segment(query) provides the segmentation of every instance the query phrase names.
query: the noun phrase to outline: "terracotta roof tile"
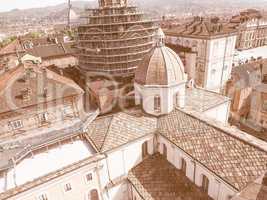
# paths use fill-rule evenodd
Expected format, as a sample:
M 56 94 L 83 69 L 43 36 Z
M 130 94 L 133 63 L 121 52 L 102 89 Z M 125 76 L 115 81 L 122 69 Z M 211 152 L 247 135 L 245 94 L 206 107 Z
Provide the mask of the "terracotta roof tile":
M 41 103 L 76 95 L 83 93 L 83 90 L 73 81 L 57 74 L 49 70 L 44 69 L 44 71 L 37 66 L 33 65 L 27 66 L 21 65 L 5 73 L 0 76 L 0 113 L 7 112 L 13 110 L 22 108 L 28 106 L 35 105 Z M 40 82 L 40 77 L 44 75 L 43 73 L 47 75 L 43 86 Z M 22 96 L 23 91 L 27 91 L 29 97 L 25 100 Z M 47 95 L 43 97 L 44 93 L 44 88 L 47 88 Z M 41 95 L 40 90 L 42 89 L 43 93 Z
M 157 122 L 156 118 L 151 117 L 144 114 L 139 110 L 132 110 L 128 113 L 124 112 L 118 113 L 111 116 L 107 116 L 97 119 L 90 125 L 89 125 L 87 134 L 92 140 L 95 144 L 99 151 L 104 152 L 112 149 L 144 136 L 148 134 L 156 132 Z
M 173 166 L 164 158 L 160 154 L 156 154 L 149 157 L 144 160 L 138 165 L 129 172 L 128 179 L 144 200 L 179 200 L 183 199 L 192 200 L 207 200 L 211 199 L 199 188 L 192 183 L 182 172 L 178 170 Z
M 180 148 L 189 154 L 194 158 L 239 190 L 243 188 L 262 174 L 267 168 L 267 153 L 251 145 L 231 136 L 226 133 L 180 111 L 177 110 L 168 115 L 161 117 L 158 122 L 158 131 L 174 143 Z

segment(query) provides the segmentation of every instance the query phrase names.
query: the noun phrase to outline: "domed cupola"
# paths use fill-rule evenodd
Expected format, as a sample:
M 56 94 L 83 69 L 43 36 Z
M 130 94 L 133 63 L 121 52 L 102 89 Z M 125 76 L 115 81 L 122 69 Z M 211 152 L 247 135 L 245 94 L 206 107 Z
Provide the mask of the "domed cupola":
M 175 105 L 182 107 L 184 106 L 184 101 L 185 85 L 187 80 L 187 76 L 184 72 L 184 66 L 181 60 L 177 54 L 172 50 L 164 45 L 165 36 L 162 29 L 158 29 L 158 30 L 155 36 L 156 42 L 155 46 L 150 52 L 143 60 L 136 71 L 135 76 L 135 86 L 136 104 L 142 104 L 143 108 L 147 113 L 155 115 L 159 115 L 166 114 L 172 111 Z

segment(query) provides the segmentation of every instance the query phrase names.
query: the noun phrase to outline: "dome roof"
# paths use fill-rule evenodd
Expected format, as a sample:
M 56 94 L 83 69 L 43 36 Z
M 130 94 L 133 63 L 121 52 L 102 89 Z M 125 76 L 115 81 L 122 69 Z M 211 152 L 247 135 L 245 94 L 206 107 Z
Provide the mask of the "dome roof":
M 135 78 L 135 82 L 142 85 L 172 85 L 181 83 L 186 81 L 186 76 L 184 72 L 184 65 L 179 57 L 174 51 L 167 47 L 163 45 L 158 45 L 151 50 L 151 51 L 143 60 L 136 71 Z

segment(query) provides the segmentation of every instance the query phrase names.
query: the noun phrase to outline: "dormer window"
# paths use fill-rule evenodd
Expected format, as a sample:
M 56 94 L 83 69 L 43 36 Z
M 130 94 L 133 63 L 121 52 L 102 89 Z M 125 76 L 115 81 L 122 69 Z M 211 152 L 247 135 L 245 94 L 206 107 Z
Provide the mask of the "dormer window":
M 9 123 L 9 124 L 13 130 L 15 130 L 19 129 L 23 127 L 23 124 L 21 120 L 15 120 L 17 121 L 13 121 Z

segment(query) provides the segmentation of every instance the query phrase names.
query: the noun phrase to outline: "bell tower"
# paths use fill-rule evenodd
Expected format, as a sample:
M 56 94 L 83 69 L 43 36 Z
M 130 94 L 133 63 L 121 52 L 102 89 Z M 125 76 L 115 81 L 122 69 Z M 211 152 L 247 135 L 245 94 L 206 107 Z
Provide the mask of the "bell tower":
M 100 8 L 111 7 L 126 7 L 127 5 L 127 0 L 99 0 L 99 6 Z

